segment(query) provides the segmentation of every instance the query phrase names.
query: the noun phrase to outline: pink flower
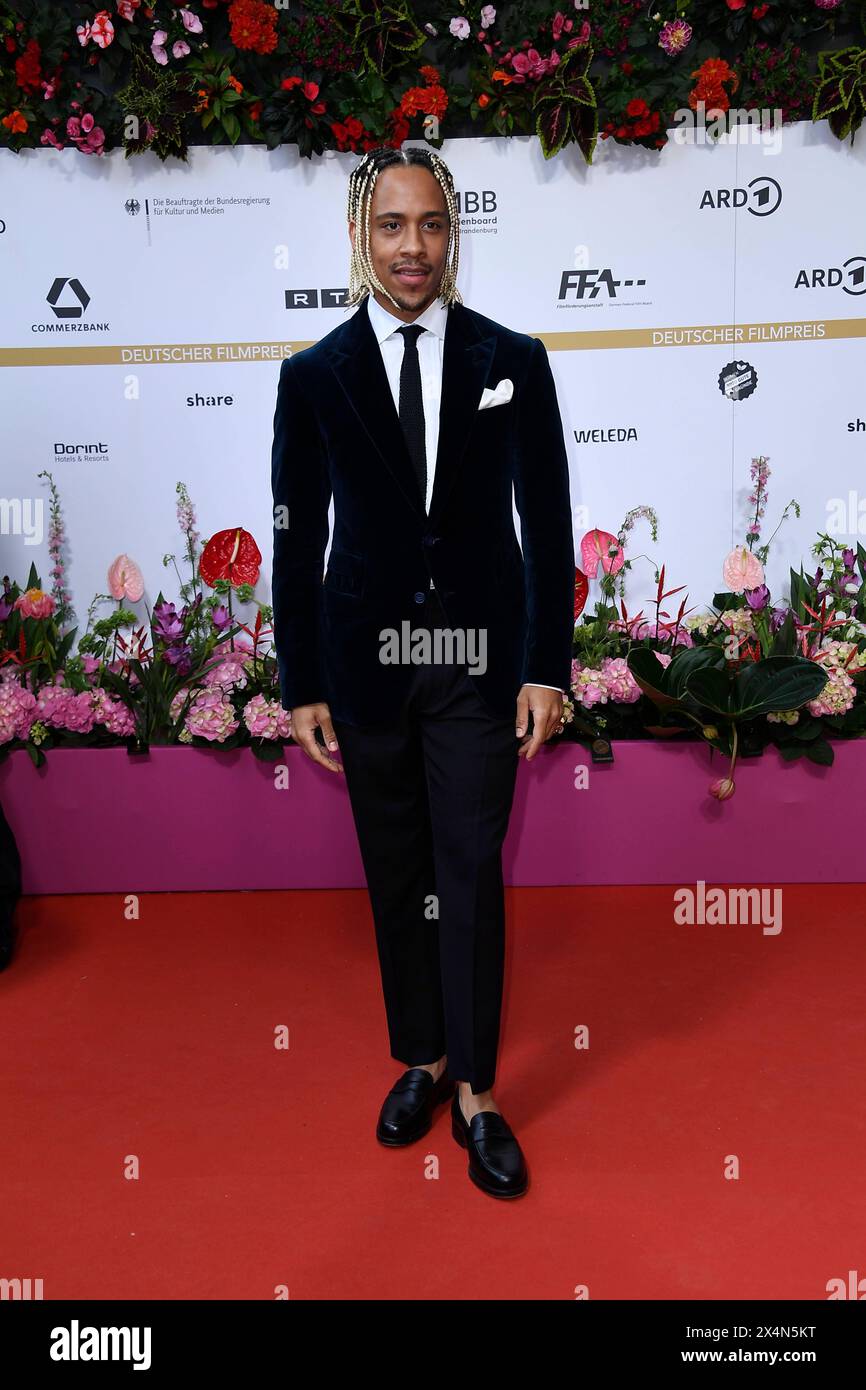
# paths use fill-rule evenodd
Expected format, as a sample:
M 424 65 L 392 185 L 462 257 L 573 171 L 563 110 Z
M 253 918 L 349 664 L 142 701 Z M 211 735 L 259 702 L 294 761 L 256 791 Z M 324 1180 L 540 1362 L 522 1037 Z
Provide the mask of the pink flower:
M 828 671 L 828 681 L 817 698 L 809 702 L 807 707 L 811 713 L 817 717 L 843 714 L 853 706 L 856 690 L 854 683 L 846 670 L 840 667 L 831 667 Z
M 291 714 L 283 708 L 278 700 L 269 700 L 262 694 L 257 694 L 248 701 L 243 711 L 244 722 L 251 735 L 273 741 L 291 736 Z
M 217 686 L 227 691 L 233 688 L 244 688 L 248 682 L 245 663 L 252 658 L 251 648 L 240 647 L 236 644 L 235 651 L 231 650 L 228 643 L 221 643 L 215 649 L 208 668 L 202 678 L 202 683 L 207 687 Z
M 480 16 L 482 25 L 484 29 L 489 29 L 495 21 L 496 17 L 496 10 L 493 5 L 487 4 L 481 8 Z
M 23 592 L 14 603 L 14 608 L 20 611 L 22 617 L 40 619 L 48 617 L 54 612 L 55 606 L 53 597 L 38 588 L 34 587 Z
M 189 54 L 190 48 L 185 40 L 177 40 L 172 47 L 172 53 L 175 58 L 179 59 Z
M 139 6 L 142 0 L 116 0 L 118 14 L 124 19 L 128 21 L 132 21 Z
M 465 40 L 469 35 L 471 31 L 469 21 L 463 17 L 457 17 L 450 20 L 449 29 L 451 35 L 461 40 Z
M 164 45 L 168 36 L 167 31 L 159 30 L 154 33 L 151 45 L 151 53 L 154 60 L 162 65 L 168 64 L 168 57 Z
M 200 18 L 191 10 L 184 8 L 180 8 L 180 16 L 187 31 L 194 34 L 199 34 L 203 32 L 203 27 Z
M 86 46 L 90 39 L 91 35 L 91 27 L 88 21 L 83 24 L 76 26 L 76 33 L 81 46 Z
M 90 28 L 90 36 L 98 47 L 105 49 L 112 43 L 114 36 L 114 26 L 108 11 L 102 10 L 95 16 Z
M 747 589 L 757 588 L 764 583 L 764 569 L 757 557 L 743 545 L 734 548 L 725 559 L 722 570 L 724 580 L 731 592 L 740 593 Z
M 734 794 L 735 786 L 733 779 L 728 777 L 718 779 L 711 784 L 709 788 L 709 793 L 717 799 L 721 801 L 729 798 Z
M 670 56 L 675 56 L 687 47 L 692 37 L 692 28 L 684 19 L 677 19 L 665 23 L 660 31 L 659 46 Z
M 515 73 L 524 80 L 528 77 L 538 81 L 547 72 L 549 64 L 535 48 L 531 47 L 524 53 L 516 53 L 512 59 L 512 67 Z
M 608 703 L 608 692 L 603 673 L 599 669 L 586 668 L 578 671 L 577 679 L 572 683 L 572 688 L 576 701 L 588 710 L 598 703 Z
M 635 703 L 640 699 L 641 691 L 634 679 L 624 658 L 605 658 L 602 662 L 602 670 L 609 697 L 613 701 L 619 703 Z
M 142 574 L 136 563 L 125 554 L 121 554 L 113 562 L 108 572 L 108 584 L 111 595 L 117 600 L 126 599 L 134 603 L 141 599 L 144 591 L 144 582 Z
M 32 692 L 19 684 L 17 679 L 11 674 L 0 679 L 0 745 L 16 739 L 26 740 L 36 716 L 36 698 Z
M 586 533 L 581 542 L 581 568 L 588 577 L 596 577 L 600 562 L 603 573 L 616 574 L 624 563 L 624 557 L 615 535 L 595 529 Z
M 135 722 L 131 712 L 122 700 L 114 698 L 101 687 L 93 690 L 90 696 L 95 722 L 101 723 L 109 732 L 120 737 L 127 737 L 135 733 Z

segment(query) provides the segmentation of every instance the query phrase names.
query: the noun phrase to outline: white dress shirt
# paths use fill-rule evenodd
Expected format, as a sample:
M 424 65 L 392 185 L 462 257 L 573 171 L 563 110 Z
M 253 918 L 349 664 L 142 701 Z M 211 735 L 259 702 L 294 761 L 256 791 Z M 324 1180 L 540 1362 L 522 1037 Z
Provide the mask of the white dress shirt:
M 444 341 L 449 308 L 437 297 L 412 323 L 425 329 L 417 338 L 425 426 L 425 449 L 427 464 L 427 483 L 425 509 L 429 514 L 438 446 Z M 398 331 L 407 324 L 379 304 L 372 294 L 367 295 L 370 322 L 380 349 L 395 407 L 399 415 L 399 391 L 405 339 Z M 546 686 L 542 688 L 556 689 L 563 693 L 559 687 Z M 431 578 L 430 589 L 435 588 Z

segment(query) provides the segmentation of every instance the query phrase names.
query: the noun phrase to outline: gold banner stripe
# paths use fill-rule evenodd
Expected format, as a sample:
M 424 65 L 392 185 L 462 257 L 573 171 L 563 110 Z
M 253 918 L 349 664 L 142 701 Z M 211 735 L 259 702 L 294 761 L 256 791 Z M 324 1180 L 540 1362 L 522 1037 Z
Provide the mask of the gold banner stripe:
M 550 351 L 595 350 L 660 347 L 746 347 L 768 343 L 811 342 L 866 337 L 866 318 L 688 326 L 678 327 L 534 333 Z M 46 346 L 0 348 L 0 367 L 76 365 L 116 365 L 132 368 L 155 365 L 229 364 L 274 362 L 312 345 L 317 339 L 276 342 L 225 342 L 177 344 Z

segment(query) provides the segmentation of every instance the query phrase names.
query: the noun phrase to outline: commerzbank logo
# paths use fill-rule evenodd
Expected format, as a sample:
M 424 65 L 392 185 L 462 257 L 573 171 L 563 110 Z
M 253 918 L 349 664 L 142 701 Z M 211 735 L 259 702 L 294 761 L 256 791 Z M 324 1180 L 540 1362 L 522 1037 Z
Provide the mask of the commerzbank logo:
M 31 323 L 31 332 L 39 334 L 108 332 L 110 328 L 109 322 L 99 322 L 86 315 L 91 302 L 91 296 L 77 276 L 57 276 L 46 294 L 46 301 L 50 308 L 53 317 L 45 321 Z
M 56 318 L 61 319 L 74 319 L 81 318 L 90 303 L 90 297 L 77 277 L 56 277 L 46 297 Z

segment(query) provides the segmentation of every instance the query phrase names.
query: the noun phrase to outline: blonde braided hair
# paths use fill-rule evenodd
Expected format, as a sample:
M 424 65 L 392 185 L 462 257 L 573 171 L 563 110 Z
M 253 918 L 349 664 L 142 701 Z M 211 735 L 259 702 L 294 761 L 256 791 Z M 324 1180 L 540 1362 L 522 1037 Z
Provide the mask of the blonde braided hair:
M 355 222 L 355 242 L 351 256 L 347 305 L 358 304 L 375 287 L 398 308 L 396 300 L 381 283 L 374 269 L 370 252 L 370 216 L 374 187 L 379 174 L 384 168 L 417 165 L 424 167 L 435 177 L 443 191 L 449 220 L 449 240 L 438 296 L 447 305 L 463 302 L 456 283 L 459 263 L 459 217 L 452 173 L 434 150 L 418 147 L 399 148 L 381 146 L 366 152 L 349 176 L 347 199 L 347 220 Z

